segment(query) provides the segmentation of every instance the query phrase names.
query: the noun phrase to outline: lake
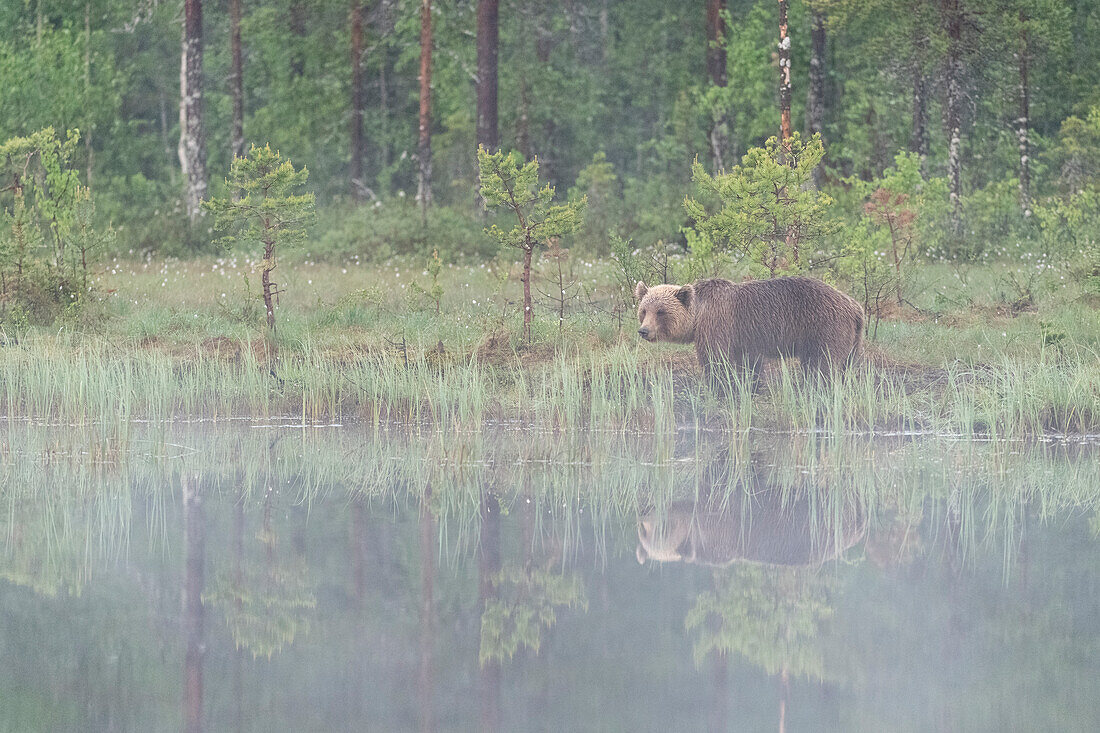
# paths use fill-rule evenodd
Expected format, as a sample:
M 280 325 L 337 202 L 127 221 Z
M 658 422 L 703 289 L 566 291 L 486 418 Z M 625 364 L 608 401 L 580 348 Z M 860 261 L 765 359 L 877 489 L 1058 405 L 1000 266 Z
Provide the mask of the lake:
M 679 430 L 656 434 L 540 430 L 528 423 L 500 423 L 469 430 L 226 420 L 79 426 L 0 422 L 0 731 L 608 730 L 973 731 L 1100 730 L 1100 441 L 1085 439 L 981 443 L 926 435 L 851 436 Z

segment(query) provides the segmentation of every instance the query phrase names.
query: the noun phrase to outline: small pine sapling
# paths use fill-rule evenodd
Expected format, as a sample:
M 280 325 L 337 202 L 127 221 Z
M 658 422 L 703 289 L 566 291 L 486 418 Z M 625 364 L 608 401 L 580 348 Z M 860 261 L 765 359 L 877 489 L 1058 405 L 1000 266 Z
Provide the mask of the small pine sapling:
M 554 263 L 555 269 L 549 278 L 555 289 L 554 293 L 541 293 L 557 306 L 558 316 L 559 336 L 563 335 L 565 309 L 567 298 L 567 292 L 578 284 L 570 273 L 568 279 L 564 264 L 569 261 L 570 251 L 561 246 L 559 237 L 554 237 L 548 242 L 546 257 Z
M 551 239 L 574 233 L 583 223 L 582 213 L 588 199 L 571 200 L 562 205 L 553 205 L 554 190 L 549 184 L 538 188 L 538 158 L 525 163 L 517 156 L 501 152 L 491 153 L 481 145 L 478 151 L 480 192 L 488 207 L 495 207 L 511 212 L 517 220 L 516 226 L 506 231 L 494 225 L 487 231 L 504 246 L 516 248 L 523 252 L 524 327 L 523 338 L 530 343 L 533 312 L 531 293 L 531 265 L 533 254 L 540 245 L 545 247 Z
M 436 248 L 426 264 L 426 272 L 431 278 L 431 285 L 427 289 L 414 281 L 410 286 L 413 291 L 433 303 L 437 317 L 441 314 L 441 302 L 444 290 L 438 279 L 442 270 L 442 261 Z
M 827 215 L 833 199 L 809 185 L 814 170 L 825 154 L 819 133 L 803 144 L 797 132 L 783 142 L 774 137 L 769 139 L 762 148 L 752 148 L 730 172 L 710 175 L 697 159 L 693 165 L 693 178 L 702 201 L 688 197 L 684 204 L 688 214 L 695 219 L 697 232 L 709 237 L 718 246 L 728 248 L 738 259 L 748 257 L 753 266 L 773 277 L 783 273 L 799 273 L 811 268 L 808 248 L 836 229 Z M 712 203 L 718 203 L 713 211 L 707 207 Z
M 306 167 L 296 170 L 289 159 L 284 159 L 267 144 L 262 148 L 253 145 L 247 156 L 234 158 L 226 184 L 231 196 L 203 202 L 204 208 L 215 215 L 215 229 L 230 231 L 220 241 L 228 246 L 240 242 L 246 245 L 260 244 L 264 247 L 261 268 L 262 297 L 265 306 L 267 327 L 272 334 L 275 330 L 274 298 L 278 293 L 277 285 L 271 279 L 271 272 L 275 269 L 277 250 L 303 242 L 307 227 L 313 222 L 315 198 L 313 193 L 293 193 L 305 185 L 309 175 Z

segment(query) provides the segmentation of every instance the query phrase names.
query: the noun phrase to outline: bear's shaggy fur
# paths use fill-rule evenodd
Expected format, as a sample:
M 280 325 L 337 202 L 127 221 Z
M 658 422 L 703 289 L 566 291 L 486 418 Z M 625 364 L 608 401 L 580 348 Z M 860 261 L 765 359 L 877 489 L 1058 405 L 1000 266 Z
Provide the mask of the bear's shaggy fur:
M 776 279 L 736 283 L 723 279 L 705 279 L 690 285 L 659 285 L 649 289 L 642 281 L 637 284 L 635 295 L 638 301 L 639 333 L 645 340 L 695 344 L 699 362 L 707 378 L 714 379 L 716 366 L 747 368 L 752 379 L 764 358 L 797 357 L 806 370 L 824 373 L 848 365 L 858 356 L 863 334 L 864 316 L 861 306 L 849 296 L 818 280 L 804 277 L 787 277 Z

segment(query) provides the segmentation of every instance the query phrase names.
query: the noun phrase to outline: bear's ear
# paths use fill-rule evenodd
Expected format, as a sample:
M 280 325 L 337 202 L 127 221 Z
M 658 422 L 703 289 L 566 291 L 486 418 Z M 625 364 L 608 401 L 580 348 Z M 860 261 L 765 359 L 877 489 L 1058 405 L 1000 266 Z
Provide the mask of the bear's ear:
M 643 298 L 648 291 L 648 288 L 644 282 L 640 281 L 636 284 L 634 292 L 635 299 L 639 301 Z
M 674 296 L 685 308 L 690 309 L 692 297 L 693 297 L 693 289 L 691 285 L 681 287 L 675 291 Z

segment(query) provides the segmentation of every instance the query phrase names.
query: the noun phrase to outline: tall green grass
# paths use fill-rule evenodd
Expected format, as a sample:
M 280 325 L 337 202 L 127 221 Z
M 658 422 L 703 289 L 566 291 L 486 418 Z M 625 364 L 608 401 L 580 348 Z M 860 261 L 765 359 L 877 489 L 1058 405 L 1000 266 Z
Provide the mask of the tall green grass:
M 975 437 L 1009 438 L 1032 435 L 1100 432 L 1100 359 L 1085 349 L 1069 354 L 1046 353 L 1038 361 L 1002 358 L 990 365 L 972 366 L 959 362 L 913 374 L 866 365 L 826 381 L 807 376 L 793 364 L 780 363 L 755 390 L 732 374 L 724 390 L 710 390 L 694 373 L 674 371 L 651 351 L 624 344 L 599 352 L 561 351 L 548 360 L 525 362 L 522 356 L 492 365 L 475 356 L 455 359 L 424 350 L 330 353 L 305 342 L 271 357 L 245 343 L 231 359 L 198 349 L 184 355 L 137 347 L 121 348 L 102 341 L 76 341 L 59 337 L 30 339 L 0 351 L 0 409 L 6 417 L 81 424 L 207 418 L 295 416 L 305 424 L 355 418 L 377 427 L 387 423 L 476 427 L 498 421 L 519 421 L 555 429 L 584 428 L 665 432 L 702 425 L 734 431 L 756 429 L 837 433 L 927 432 Z

